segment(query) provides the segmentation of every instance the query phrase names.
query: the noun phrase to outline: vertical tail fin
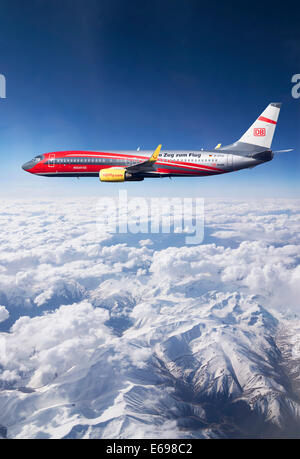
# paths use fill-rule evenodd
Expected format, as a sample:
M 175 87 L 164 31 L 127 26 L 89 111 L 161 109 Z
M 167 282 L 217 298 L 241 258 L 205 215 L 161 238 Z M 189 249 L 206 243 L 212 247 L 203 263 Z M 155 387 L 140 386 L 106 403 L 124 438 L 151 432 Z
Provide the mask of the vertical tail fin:
M 274 134 L 280 110 L 281 103 L 270 103 L 267 107 L 257 119 L 239 140 L 241 142 L 248 144 L 259 146 L 266 148 L 270 148 Z

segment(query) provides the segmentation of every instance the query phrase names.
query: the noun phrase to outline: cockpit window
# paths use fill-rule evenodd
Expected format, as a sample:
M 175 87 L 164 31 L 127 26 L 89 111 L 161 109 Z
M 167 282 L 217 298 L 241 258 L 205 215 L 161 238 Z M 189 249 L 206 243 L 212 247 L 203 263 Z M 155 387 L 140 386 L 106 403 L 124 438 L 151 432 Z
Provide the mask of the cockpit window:
M 41 155 L 36 156 L 33 160 L 34 162 L 38 162 L 42 160 L 43 158 L 43 156 Z

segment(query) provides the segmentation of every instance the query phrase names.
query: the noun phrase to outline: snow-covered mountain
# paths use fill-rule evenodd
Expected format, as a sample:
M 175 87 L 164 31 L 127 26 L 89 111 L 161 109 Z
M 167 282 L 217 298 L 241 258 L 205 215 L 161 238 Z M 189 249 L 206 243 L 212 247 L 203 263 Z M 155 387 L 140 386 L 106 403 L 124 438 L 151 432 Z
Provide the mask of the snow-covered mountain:
M 40 203 L 18 202 L 3 209 L 3 215 L 11 214 L 11 230 L 0 250 L 0 286 L 2 307 L 0 311 L 0 435 L 10 438 L 139 438 L 300 437 L 300 393 L 299 258 L 299 201 L 226 202 L 226 216 L 222 211 L 224 202 L 212 201 L 206 204 L 206 237 L 202 245 L 186 246 L 180 234 L 172 247 L 167 235 L 160 235 L 160 240 L 143 235 L 135 235 L 127 244 L 113 235 L 97 232 L 92 205 L 81 214 L 78 210 L 79 203 L 49 203 L 42 213 Z M 30 228 L 24 227 L 26 221 L 31 221 Z

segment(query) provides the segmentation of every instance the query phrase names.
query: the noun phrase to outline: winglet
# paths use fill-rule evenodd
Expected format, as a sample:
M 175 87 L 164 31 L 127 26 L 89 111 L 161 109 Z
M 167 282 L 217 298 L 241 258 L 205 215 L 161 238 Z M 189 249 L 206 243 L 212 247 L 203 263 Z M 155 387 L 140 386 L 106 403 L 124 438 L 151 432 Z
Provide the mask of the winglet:
M 149 162 L 156 162 L 158 158 L 162 145 L 158 145 L 158 146 L 154 152 L 149 160 Z
M 221 143 L 219 143 L 215 148 L 215 149 L 219 149 L 221 147 Z

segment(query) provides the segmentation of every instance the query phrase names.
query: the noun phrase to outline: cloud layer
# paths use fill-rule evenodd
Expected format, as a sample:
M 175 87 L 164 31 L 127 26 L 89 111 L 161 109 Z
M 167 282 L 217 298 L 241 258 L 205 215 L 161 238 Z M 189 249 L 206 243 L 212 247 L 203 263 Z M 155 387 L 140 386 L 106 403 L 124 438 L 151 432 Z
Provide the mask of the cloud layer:
M 258 421 L 263 422 L 266 436 L 299 431 L 300 409 L 288 389 L 285 379 L 299 376 L 290 374 L 282 362 L 281 348 L 292 346 L 291 336 L 281 331 L 298 325 L 299 319 L 300 270 L 299 265 L 299 243 L 300 203 L 295 200 L 266 200 L 260 203 L 249 201 L 209 201 L 205 203 L 205 239 L 202 245 L 185 246 L 183 234 L 152 234 L 120 235 L 100 231 L 96 201 L 33 202 L 19 201 L 2 205 L 0 242 L 0 323 L 2 351 L 0 357 L 0 424 L 9 438 L 69 437 L 136 438 L 142 437 L 169 438 L 247 436 Z M 231 428 L 225 423 L 231 418 Z

